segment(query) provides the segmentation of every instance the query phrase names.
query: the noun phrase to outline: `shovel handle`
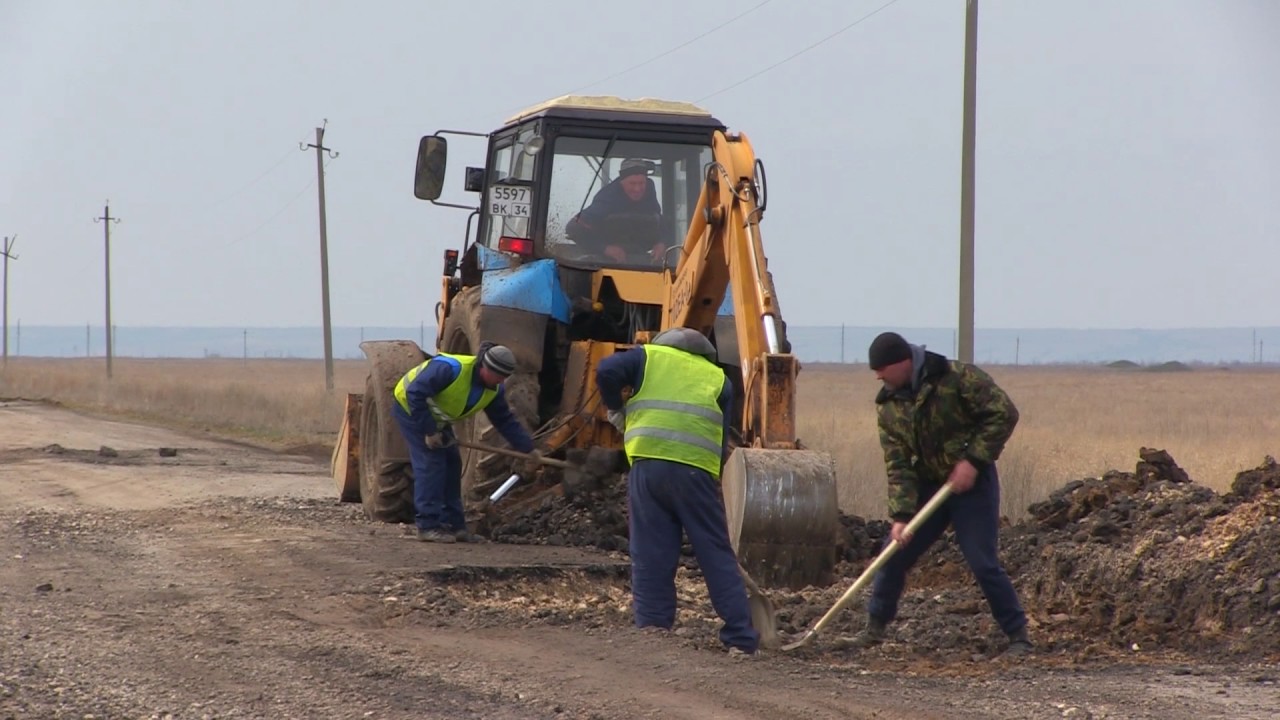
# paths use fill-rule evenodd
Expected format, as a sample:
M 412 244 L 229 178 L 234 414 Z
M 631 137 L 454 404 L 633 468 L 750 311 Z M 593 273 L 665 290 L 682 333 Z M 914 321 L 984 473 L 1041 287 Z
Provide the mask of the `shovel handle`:
M 893 556 L 900 546 L 895 539 L 888 544 L 832 607 L 815 625 L 808 635 L 813 636 L 821 632 L 829 622 L 845 608 L 858 591 L 864 587 L 874 576 L 877 571 Z M 946 500 L 952 494 L 952 485 L 946 482 L 913 518 L 904 529 L 904 534 L 909 536 L 915 533 L 919 528 Z
M 459 447 L 494 453 L 525 460 L 533 460 L 533 455 L 509 449 L 495 447 L 456 440 L 454 444 Z M 543 465 L 565 469 L 575 470 L 579 467 L 568 462 L 556 459 L 543 457 L 536 461 Z

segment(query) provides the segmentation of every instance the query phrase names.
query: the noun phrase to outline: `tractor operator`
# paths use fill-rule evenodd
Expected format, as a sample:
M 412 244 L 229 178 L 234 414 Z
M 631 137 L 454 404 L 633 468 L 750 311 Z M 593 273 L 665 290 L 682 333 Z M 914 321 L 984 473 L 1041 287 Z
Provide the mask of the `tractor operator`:
M 628 158 L 621 163 L 619 177 L 602 188 L 595 196 L 590 205 L 571 218 L 565 229 L 567 237 L 594 254 L 602 255 L 615 262 L 662 262 L 667 245 L 660 240 L 662 210 L 657 197 L 656 186 L 648 176 L 654 169 L 653 164 L 647 160 Z
M 1027 634 L 1027 619 L 1012 583 L 998 558 L 999 484 L 996 464 L 1020 417 L 1012 400 L 984 370 L 970 364 L 958 362 L 911 344 L 897 333 L 885 332 L 875 338 L 869 347 L 869 365 L 883 385 L 876 398 L 879 435 L 887 470 L 889 489 L 890 538 L 902 545 L 876 575 L 869 603 L 867 625 L 849 644 L 864 648 L 883 641 L 887 626 L 895 618 L 908 571 L 950 525 L 963 556 L 985 596 L 994 619 L 1009 639 L 1007 655 L 1022 655 L 1034 649 Z M 907 524 L 945 482 L 950 483 L 954 494 L 910 536 L 904 534 Z
M 511 411 L 506 401 L 503 382 L 516 371 L 516 360 L 513 352 L 505 346 L 484 343 L 478 356 L 439 353 L 405 373 L 394 389 L 395 402 L 392 413 L 408 447 L 413 471 L 415 519 L 419 540 L 439 543 L 479 542 L 480 538 L 467 530 L 461 495 L 461 459 L 451 425 L 483 410 L 492 424 L 515 450 L 532 454 L 532 461 L 522 461 L 517 472 L 530 475 L 537 467 L 538 454 L 529 433 Z
M 729 418 L 733 406 L 732 385 L 715 363 L 716 351 L 708 339 L 694 329 L 676 328 L 659 333 L 650 343 L 607 357 L 598 364 L 596 382 L 611 423 L 623 434 L 625 451 L 631 467 L 627 477 L 634 619 L 637 627 L 671 630 L 676 614 L 675 577 L 680 556 L 683 530 L 687 534 L 703 574 L 713 607 L 723 622 L 719 638 L 732 654 L 755 655 L 760 634 L 752 627 L 747 594 L 730 541 L 718 479 L 728 450 Z M 634 393 L 623 403 L 622 388 L 632 387 Z

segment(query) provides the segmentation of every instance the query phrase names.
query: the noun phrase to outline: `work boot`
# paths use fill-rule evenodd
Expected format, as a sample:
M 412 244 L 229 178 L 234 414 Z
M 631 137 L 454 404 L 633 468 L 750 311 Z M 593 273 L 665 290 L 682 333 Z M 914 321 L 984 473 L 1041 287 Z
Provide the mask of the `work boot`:
M 863 630 L 850 637 L 841 637 L 835 641 L 836 649 L 866 649 L 877 645 L 885 640 L 887 633 L 885 623 L 875 618 L 869 618 Z
M 755 659 L 761 656 L 759 650 L 749 651 L 743 648 L 735 646 L 733 646 L 727 649 L 727 655 L 731 658 L 736 660 L 747 659 Z
M 432 528 L 418 531 L 418 539 L 423 542 L 446 543 L 456 543 L 456 538 L 453 532 L 440 528 Z
M 1009 644 L 1002 656 L 1012 658 L 1027 655 L 1033 651 L 1034 647 L 1029 638 L 1026 628 L 1025 627 L 1009 635 Z
M 472 533 L 465 528 L 462 528 L 455 531 L 454 536 L 457 542 L 466 543 L 481 543 L 486 542 L 484 538 L 478 534 Z

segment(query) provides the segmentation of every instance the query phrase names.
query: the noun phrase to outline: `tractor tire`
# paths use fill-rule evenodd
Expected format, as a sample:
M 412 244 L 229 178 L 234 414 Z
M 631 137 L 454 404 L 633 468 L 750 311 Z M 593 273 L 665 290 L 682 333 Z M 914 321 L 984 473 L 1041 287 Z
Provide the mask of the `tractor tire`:
M 501 344 L 503 338 L 481 338 L 479 328 L 480 310 L 480 287 L 474 286 L 462 290 L 451 303 L 450 312 L 444 323 L 442 341 L 444 352 L 473 355 L 478 353 L 481 342 L 485 340 Z M 516 461 L 506 455 L 462 448 L 462 497 L 467 508 L 485 500 L 486 493 L 481 489 L 493 479 L 505 480 L 509 476 Z M 512 412 L 531 434 L 541 426 L 538 411 L 540 384 L 537 373 L 519 371 L 504 382 L 504 396 Z M 455 435 L 461 441 L 503 448 L 511 447 L 489 421 L 483 411 L 454 424 Z
M 389 463 L 384 456 L 384 434 L 400 432 L 390 414 L 391 410 L 385 403 L 388 394 L 372 372 L 367 376 L 366 387 L 361 406 L 360 429 L 362 445 L 359 457 L 360 493 L 363 512 L 369 520 L 390 523 L 411 522 L 413 518 L 413 481 L 411 465 L 404 463 Z

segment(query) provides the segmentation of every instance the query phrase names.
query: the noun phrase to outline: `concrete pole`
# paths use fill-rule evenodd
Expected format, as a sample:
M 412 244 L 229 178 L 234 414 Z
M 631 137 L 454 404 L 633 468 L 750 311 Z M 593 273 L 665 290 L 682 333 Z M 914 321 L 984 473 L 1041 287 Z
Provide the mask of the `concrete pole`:
M 974 356 L 974 281 L 975 263 L 974 240 L 975 196 L 975 171 L 976 69 L 978 0 L 967 0 L 966 11 L 964 61 L 962 157 L 959 325 L 958 359 L 972 364 Z

